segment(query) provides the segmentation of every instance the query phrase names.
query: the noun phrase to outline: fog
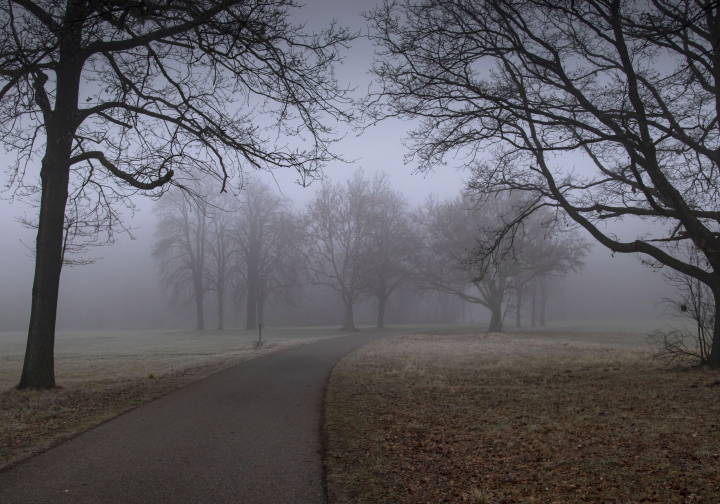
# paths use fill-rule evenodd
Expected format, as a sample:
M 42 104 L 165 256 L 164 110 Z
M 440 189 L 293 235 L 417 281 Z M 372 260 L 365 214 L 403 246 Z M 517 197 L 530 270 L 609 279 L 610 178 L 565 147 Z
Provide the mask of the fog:
M 150 255 L 157 233 L 152 201 L 136 195 L 135 201 L 140 211 L 134 216 L 126 216 L 126 224 L 133 228 L 134 239 L 127 235 L 119 235 L 116 244 L 91 250 L 88 254 L 102 258 L 94 264 L 62 269 L 57 330 L 72 330 L 193 328 L 194 314 L 190 306 L 170 307 L 168 294 L 163 291 L 156 263 Z M 548 305 L 548 322 L 592 320 L 653 320 L 662 318 L 664 308 L 657 303 L 673 293 L 659 274 L 642 265 L 636 257 L 612 253 L 595 243 L 585 261 L 585 268 L 558 281 Z M 359 166 L 370 176 L 379 171 L 387 173 L 394 188 L 404 194 L 412 207 L 420 205 L 428 195 L 435 194 L 440 198 L 453 198 L 461 190 L 468 175 L 450 165 L 437 168 L 436 173 L 416 174 L 413 165 L 404 161 L 405 150 L 401 143 L 412 124 L 390 121 L 373 127 L 360 134 L 344 129 L 345 137 L 334 150 L 350 162 L 328 165 L 324 170 L 328 181 L 346 181 Z M 19 201 L 12 201 L 12 191 L 4 191 L 0 203 L 0 332 L 27 330 L 34 265 L 26 246 L 34 244 L 34 232 L 23 228 L 15 219 L 25 213 L 35 211 Z M 338 325 L 342 323 L 341 303 L 326 289 L 306 287 L 294 306 L 278 304 L 267 309 L 266 325 Z M 333 18 L 358 30 L 367 30 L 359 12 L 372 8 L 373 1 L 310 1 L 297 17 L 313 28 L 322 27 Z M 337 72 L 339 79 L 355 87 L 358 97 L 366 90 L 370 81 L 366 72 L 372 61 L 372 48 L 367 40 L 357 40 Z M 278 171 L 271 174 L 254 172 L 249 179 L 269 182 L 291 200 L 298 211 L 302 210 L 321 185 L 319 181 L 304 189 L 296 184 L 297 174 Z M 490 313 L 482 307 L 465 305 L 464 319 L 484 330 Z M 356 311 L 356 324 L 373 324 L 375 306 L 371 300 L 360 301 Z M 241 327 L 244 320 L 244 310 L 228 302 L 226 327 Z M 404 294 L 398 290 L 388 306 L 388 323 L 396 323 Z M 206 327 L 213 328 L 215 307 L 211 298 L 206 307 Z M 432 314 L 414 314 L 405 306 L 406 319 L 432 322 Z M 2 157 L 3 166 L 10 166 L 14 155 L 8 153 Z M 628 235 L 643 233 L 643 229 L 623 229 Z M 39 160 L 35 161 L 33 177 L 39 173 Z M 462 322 L 459 310 L 452 321 Z
M 167 293 L 163 291 L 157 266 L 150 254 L 154 242 L 156 224 L 151 201 L 138 198 L 140 212 L 126 221 L 134 228 L 133 239 L 126 235 L 120 236 L 116 244 L 91 250 L 90 254 L 100 258 L 95 264 L 63 268 L 57 326 L 58 330 L 83 330 L 192 328 L 194 323 L 191 306 L 169 307 Z M 644 320 L 661 319 L 664 309 L 657 303 L 673 293 L 658 273 L 641 264 L 634 256 L 614 254 L 598 245 L 594 245 L 581 272 L 570 274 L 558 282 L 548 305 L 548 322 L 592 320 Z M 33 244 L 34 232 L 24 228 L 13 219 L 24 210 L 21 204 L 3 201 L 0 224 L 4 238 L 0 243 L 0 255 L 4 258 L 0 267 L 0 331 L 26 331 L 29 314 L 34 262 L 24 244 Z M 267 308 L 266 324 L 339 325 L 342 321 L 342 306 L 332 293 L 309 286 L 294 306 L 278 305 Z M 419 204 L 426 195 L 438 191 L 432 177 L 415 176 L 408 184 L 402 175 L 393 179 L 397 188 L 403 191 L 414 204 Z M 473 321 L 483 330 L 489 318 L 489 310 L 466 304 L 465 322 Z M 356 324 L 373 324 L 375 307 L 372 301 L 364 301 L 356 309 Z M 226 309 L 228 327 L 242 327 L 245 310 L 231 304 Z M 315 191 L 315 187 L 304 189 L 289 187 L 283 192 L 294 199 L 297 208 Z M 462 174 L 452 172 L 457 184 L 439 195 L 452 198 L 462 185 Z M 388 309 L 388 323 L 393 323 L 402 292 L 397 292 Z M 205 310 L 208 328 L 213 328 L 216 308 L 211 299 Z M 393 168 L 386 164 L 377 166 L 392 174 L 407 167 Z M 342 175 L 328 168 L 328 176 L 338 179 Z M 282 179 L 278 173 L 276 177 L 280 185 Z M 455 321 L 462 322 L 459 313 Z

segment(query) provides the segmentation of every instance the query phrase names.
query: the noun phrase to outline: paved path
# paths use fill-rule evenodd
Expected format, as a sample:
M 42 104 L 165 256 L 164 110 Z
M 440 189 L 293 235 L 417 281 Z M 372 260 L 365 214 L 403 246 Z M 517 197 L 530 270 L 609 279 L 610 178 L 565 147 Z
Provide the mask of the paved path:
M 312 504 L 325 502 L 321 473 L 322 469 L 319 437 L 320 409 L 325 382 L 334 364 L 344 355 L 360 345 L 388 335 L 388 332 L 370 332 L 335 338 L 269 354 L 240 364 L 171 393 L 106 423 L 0 474 L 0 504 L 105 503 L 173 503 Z

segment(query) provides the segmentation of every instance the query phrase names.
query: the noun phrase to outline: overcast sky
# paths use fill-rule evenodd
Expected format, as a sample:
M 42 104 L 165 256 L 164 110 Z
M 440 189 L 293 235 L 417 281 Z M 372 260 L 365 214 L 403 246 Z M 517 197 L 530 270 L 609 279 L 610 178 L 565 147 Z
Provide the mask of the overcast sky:
M 96 253 L 104 258 L 94 265 L 62 270 L 58 328 L 74 328 L 79 320 L 96 322 L 98 327 L 149 326 L 157 325 L 160 319 L 171 325 L 173 314 L 165 309 L 166 301 L 160 289 L 155 267 L 150 257 L 154 228 L 151 201 L 137 197 L 140 212 L 128 222 L 134 227 L 137 240 L 133 241 L 123 235 L 114 246 L 100 249 Z M 633 257 L 611 256 L 609 251 L 596 245 L 583 275 L 574 275 L 566 282 L 558 303 L 570 318 L 620 317 L 625 318 L 645 318 L 661 312 L 654 306 L 667 291 L 659 275 L 645 268 Z M 400 142 L 412 124 L 396 121 L 379 124 L 358 137 L 353 131 L 345 131 L 345 137 L 334 149 L 346 159 L 357 160 L 353 163 L 330 165 L 324 170 L 328 178 L 337 181 L 345 180 L 358 166 L 369 174 L 381 169 L 389 174 L 395 187 L 406 195 L 413 206 L 420 204 L 431 192 L 443 197 L 454 197 L 461 190 L 466 174 L 451 165 L 438 168 L 435 173 L 417 174 L 412 164 L 404 164 L 405 150 Z M 23 229 L 14 219 L 25 212 L 33 212 L 19 203 L 6 201 L 10 193 L 4 192 L 0 204 L 0 321 L 0 331 L 25 329 L 29 314 L 33 263 L 21 241 L 32 245 L 35 233 Z M 367 33 L 367 24 L 360 14 L 374 7 L 375 1 L 327 0 L 308 0 L 305 7 L 295 15 L 296 19 L 307 23 L 308 28 L 319 29 L 335 19 L 342 25 Z M 336 71 L 340 81 L 364 93 L 371 83 L 367 72 L 372 62 L 372 46 L 366 39 L 358 39 L 347 53 L 345 61 Z M 295 184 L 296 173 L 277 171 L 272 176 L 281 191 L 300 207 L 310 199 L 319 184 L 303 189 Z M 12 153 L 1 158 L 5 168 L 11 164 Z M 259 179 L 272 180 L 267 174 L 256 174 Z M 124 324 L 131 317 L 133 324 Z

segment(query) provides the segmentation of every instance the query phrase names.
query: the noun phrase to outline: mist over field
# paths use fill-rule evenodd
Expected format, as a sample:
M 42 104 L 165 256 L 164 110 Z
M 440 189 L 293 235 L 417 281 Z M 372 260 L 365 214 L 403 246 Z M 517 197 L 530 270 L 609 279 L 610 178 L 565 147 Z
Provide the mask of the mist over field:
M 156 220 L 152 212 L 152 202 L 137 198 L 142 210 L 128 222 L 134 227 L 134 241 L 123 234 L 115 244 L 90 250 L 90 254 L 101 258 L 95 264 L 65 268 L 62 273 L 57 330 L 168 329 L 194 328 L 192 302 L 180 308 L 168 306 L 168 293 L 163 291 L 157 265 L 150 256 L 156 233 Z M 548 324 L 556 321 L 639 320 L 662 319 L 664 308 L 658 305 L 662 298 L 672 295 L 672 290 L 664 283 L 660 274 L 642 265 L 636 257 L 612 253 L 598 245 L 593 245 L 581 273 L 571 273 L 557 283 L 557 289 L 548 302 Z M 33 232 L 25 229 L 13 219 L 23 208 L 19 203 L 9 204 L 3 200 L 0 224 L 3 234 L 0 251 L 3 260 L 0 266 L 0 331 L 25 331 L 29 315 L 33 268 L 33 262 L 24 244 L 33 244 Z M 296 300 L 295 306 L 279 305 L 267 308 L 266 325 L 341 325 L 342 306 L 317 289 L 308 288 L 316 296 Z M 397 185 L 396 189 L 415 196 L 416 205 L 434 188 L 426 179 L 416 176 L 412 185 Z M 489 310 L 466 303 L 466 322 L 474 320 L 480 330 L 485 330 L 489 316 Z M 373 324 L 376 306 L 369 300 L 361 303 L 356 312 L 356 323 L 363 325 Z M 245 310 L 229 304 L 227 309 L 227 327 L 240 327 L 244 325 Z M 290 187 L 287 195 L 296 197 L 296 206 L 315 190 L 315 186 L 306 189 Z M 215 306 L 211 299 L 205 311 L 209 329 L 213 327 Z M 402 166 L 394 168 L 386 165 L 378 167 L 392 174 L 408 169 Z M 340 178 L 342 174 L 330 168 L 326 171 L 331 178 Z M 448 170 L 460 185 L 462 174 Z M 395 315 L 391 304 L 387 314 L 391 324 Z M 512 329 L 512 315 L 508 314 L 505 328 Z M 462 322 L 462 315 L 458 314 L 455 322 Z
M 90 250 L 87 255 L 101 258 L 95 264 L 64 268 L 61 276 L 57 330 L 81 330 L 194 328 L 193 302 L 169 307 L 169 294 L 162 288 L 157 261 L 150 256 L 157 234 L 157 219 L 152 210 L 155 203 L 137 195 L 133 200 L 140 211 L 134 216 L 124 215 L 125 223 L 132 228 L 133 240 L 126 234 L 119 234 L 115 244 Z M 613 254 L 587 237 L 592 245 L 580 272 L 572 272 L 555 283 L 547 307 L 547 322 L 593 320 L 653 320 L 662 318 L 665 309 L 657 304 L 672 293 L 659 274 L 644 266 L 632 255 Z M 369 178 L 379 171 L 388 174 L 392 188 L 405 196 L 411 208 L 419 207 L 431 193 L 442 199 L 455 197 L 464 186 L 469 175 L 449 164 L 426 174 L 415 173 L 416 163 L 403 159 L 407 152 L 400 142 L 414 125 L 389 119 L 359 134 L 351 129 L 333 149 L 349 162 L 329 164 L 324 171 L 328 181 L 345 182 L 359 166 Z M 31 218 L 36 210 L 12 199 L 12 191 L 4 191 L 0 203 L 0 258 L 0 331 L 26 331 L 28 325 L 34 264 L 26 246 L 33 247 L 35 232 L 24 228 L 15 219 L 27 213 Z M 342 323 L 342 304 L 326 289 L 307 286 L 293 304 L 279 303 L 266 307 L 266 325 L 338 325 Z M 323 27 L 332 19 L 365 33 L 368 27 L 360 14 L 376 5 L 374 1 L 309 2 L 293 15 L 313 29 Z M 367 91 L 371 78 L 366 72 L 372 62 L 373 46 L 367 39 L 356 39 L 336 72 L 340 81 L 356 89 L 355 95 L 360 96 Z M 291 201 L 296 211 L 300 213 L 323 184 L 317 181 L 305 189 L 297 185 L 297 173 L 278 171 L 271 175 L 264 173 L 250 173 L 250 185 L 256 180 L 265 181 Z M 430 312 L 419 314 L 399 313 L 405 292 L 392 293 L 387 314 L 389 324 L 401 321 L 430 322 L 437 318 Z M 451 322 L 472 322 L 485 331 L 490 315 L 488 309 L 466 303 L 464 308 L 453 315 Z M 374 324 L 376 305 L 371 299 L 360 299 L 355 311 L 356 323 L 361 325 Z M 227 302 L 226 327 L 242 327 L 245 319 L 245 307 Z M 206 326 L 212 329 L 217 306 L 209 293 L 205 308 Z M 39 158 L 30 168 L 28 177 L 38 177 Z M 2 164 L 9 167 L 14 157 L 12 152 L 2 155 Z M 513 328 L 512 313 L 507 313 L 505 329 Z M 642 234 L 644 230 L 630 228 L 628 234 Z

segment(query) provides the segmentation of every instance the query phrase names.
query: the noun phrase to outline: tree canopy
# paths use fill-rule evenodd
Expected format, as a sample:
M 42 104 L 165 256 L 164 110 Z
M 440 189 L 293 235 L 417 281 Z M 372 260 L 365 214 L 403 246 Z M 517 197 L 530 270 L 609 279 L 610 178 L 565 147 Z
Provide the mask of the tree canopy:
M 10 186 L 37 184 L 41 194 L 36 247 L 36 266 L 28 344 L 20 388 L 54 386 L 53 345 L 67 199 L 86 198 L 100 202 L 98 217 L 107 228 L 118 224 L 112 206 L 136 190 L 158 195 L 170 184 L 186 186 L 191 172 L 211 174 L 223 183 L 243 169 L 295 168 L 302 183 L 313 178 L 327 161 L 336 158 L 329 150 L 336 133 L 325 124 L 325 118 L 348 120 L 346 90 L 338 85 L 331 70 L 352 34 L 333 25 L 321 33 L 310 33 L 289 21 L 290 9 L 300 6 L 292 0 L 233 0 L 105 2 L 84 1 L 12 0 L 0 6 L 0 142 L 16 153 L 18 161 L 10 173 Z M 36 157 L 42 158 L 39 184 L 31 175 Z
M 525 191 L 533 194 L 521 215 L 528 215 L 543 207 L 555 209 L 588 231 L 596 240 L 616 253 L 639 253 L 654 267 L 669 267 L 707 284 L 720 301 L 720 217 L 718 196 L 720 81 L 720 5 L 716 2 L 661 0 L 627 1 L 615 0 L 557 1 L 535 0 L 408 0 L 384 3 L 367 16 L 373 25 L 371 35 L 379 48 L 374 70 L 380 89 L 367 103 L 375 121 L 394 116 L 421 120 L 407 144 L 422 171 L 447 161 L 449 154 L 464 156 L 463 163 L 476 169 L 471 186 L 479 200 L 501 192 Z M 683 260 L 682 243 L 692 243 L 705 257 L 701 264 Z M 720 367 L 720 324 L 716 323 L 709 363 Z M 614 223 L 637 221 L 635 238 L 622 237 Z M 506 227 L 511 234 L 520 221 Z

